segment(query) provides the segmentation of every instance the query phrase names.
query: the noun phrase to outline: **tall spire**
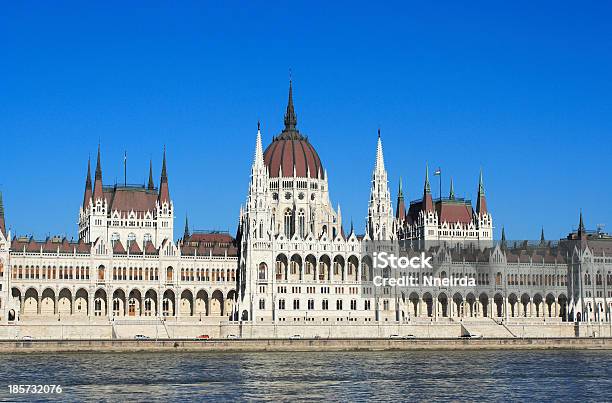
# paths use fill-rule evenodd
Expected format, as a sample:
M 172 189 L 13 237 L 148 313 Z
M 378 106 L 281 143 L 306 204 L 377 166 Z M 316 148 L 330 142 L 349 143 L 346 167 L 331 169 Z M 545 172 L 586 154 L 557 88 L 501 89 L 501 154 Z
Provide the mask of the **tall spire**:
M 483 173 L 481 168 L 480 172 L 478 190 L 476 211 L 478 215 L 484 214 L 488 212 L 487 207 L 484 188 L 483 179 Z
M 393 215 L 392 202 L 388 184 L 388 175 L 384 165 L 384 161 L 381 136 L 377 140 L 377 146 L 375 166 L 373 171 L 369 205 L 368 208 L 368 231 L 372 240 L 389 240 L 395 238 L 394 227 L 395 221 Z
M 84 194 L 83 207 L 83 211 L 87 207 L 91 199 L 92 195 L 92 188 L 90 163 L 90 159 L 88 159 L 87 171 L 85 189 Z
M 155 187 L 153 177 L 152 160 L 150 160 L 150 166 L 148 184 L 148 190 L 154 190 Z
M 167 176 L 166 161 L 166 150 L 164 145 L 163 157 L 161 177 L 160 182 L 159 195 L 159 199 L 160 203 L 166 202 L 170 202 L 169 193 L 168 180 Z
M 454 200 L 455 198 L 454 186 L 452 177 L 451 176 L 450 183 L 450 189 L 449 198 L 450 200 Z
M 540 244 L 544 244 L 545 242 L 544 228 L 542 227 L 541 229 Z
M 507 244 L 505 232 L 505 227 L 502 227 L 501 240 L 501 247 L 504 248 L 508 245 L 505 244 Z
M 396 219 L 401 222 L 405 220 L 405 205 L 402 187 L 402 179 L 400 176 L 399 182 L 398 195 L 397 199 L 396 212 Z
M 0 189 L 0 231 L 5 237 L 7 236 L 5 220 L 4 211 L 3 200 L 2 196 L 2 192 Z
M 285 133 L 297 133 L 297 118 L 294 107 L 292 87 L 292 80 L 290 79 L 289 85 L 289 89 L 288 102 L 284 119 L 284 123 L 285 127 L 283 131 Z
M 94 187 L 93 196 L 94 202 L 99 199 L 103 199 L 103 189 L 102 176 L 101 159 L 100 144 L 98 145 L 97 158 Z
M 187 215 L 186 214 L 185 221 L 185 225 L 183 239 L 184 240 L 188 238 L 189 238 L 190 234 L 189 230 L 188 219 Z
M 377 150 L 375 166 L 375 171 L 381 171 L 385 170 L 382 143 L 380 132 L 380 129 L 378 129 Z
M 259 166 L 264 164 L 263 150 L 262 143 L 260 127 L 260 123 L 258 120 L 257 125 L 257 131 L 256 142 L 254 160 L 254 166 Z
M 480 170 L 479 181 L 478 194 L 484 196 L 485 194 L 483 180 L 483 173 L 482 169 Z
M 580 235 L 585 232 L 585 226 L 584 226 L 582 210 L 580 210 L 580 214 L 579 223 L 578 231 L 579 235 Z
M 426 164 L 425 182 L 424 186 L 424 190 L 422 204 L 422 210 L 425 211 L 432 211 L 434 210 L 433 203 L 433 199 L 431 193 L 429 178 L 429 173 L 428 164 Z

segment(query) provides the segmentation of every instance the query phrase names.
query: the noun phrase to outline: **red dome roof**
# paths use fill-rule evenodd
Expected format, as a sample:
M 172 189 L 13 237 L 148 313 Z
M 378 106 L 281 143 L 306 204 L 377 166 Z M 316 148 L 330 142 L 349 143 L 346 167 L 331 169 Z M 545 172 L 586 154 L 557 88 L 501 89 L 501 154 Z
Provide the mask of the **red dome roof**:
M 281 168 L 283 177 L 293 177 L 294 169 L 297 177 L 305 177 L 316 178 L 320 171 L 323 179 L 324 175 L 324 170 L 320 159 L 317 153 L 313 147 L 308 141 L 300 135 L 293 138 L 284 137 L 284 133 L 278 137 L 269 145 L 264 154 L 264 160 L 268 168 L 270 177 L 279 177 Z
M 281 134 L 273 140 L 264 153 L 264 159 L 265 163 L 268 168 L 270 177 L 279 177 L 281 169 L 283 177 L 293 177 L 294 169 L 297 177 L 304 177 L 317 178 L 320 171 L 321 178 L 324 178 L 324 170 L 320 159 L 316 151 L 306 138 L 301 135 L 297 128 L 297 118 L 294 109 L 292 93 L 292 84 L 290 81 L 288 106 L 284 119 L 285 127 Z

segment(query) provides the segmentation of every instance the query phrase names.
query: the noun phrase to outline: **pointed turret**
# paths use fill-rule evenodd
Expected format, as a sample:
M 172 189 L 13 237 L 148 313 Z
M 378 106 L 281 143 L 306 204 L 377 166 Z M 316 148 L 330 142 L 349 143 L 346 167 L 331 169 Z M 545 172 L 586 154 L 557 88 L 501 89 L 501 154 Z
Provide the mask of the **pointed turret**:
M 88 159 L 87 173 L 86 177 L 86 181 L 84 195 L 83 206 L 83 210 L 85 210 L 89 204 L 91 200 L 92 194 L 92 186 L 90 164 L 90 159 Z
M 377 150 L 375 166 L 375 172 L 378 171 L 384 171 L 385 169 L 383 151 L 380 129 L 379 127 L 378 131 Z
M 261 167 L 265 165 L 263 153 L 262 141 L 261 136 L 260 126 L 260 122 L 258 120 L 257 125 L 257 129 L 256 142 L 254 156 L 254 161 L 253 166 L 256 167 Z
M 163 158 L 162 169 L 160 181 L 159 195 L 158 199 L 160 204 L 165 202 L 170 203 L 169 192 L 168 181 L 166 163 L 166 151 L 164 146 Z
M 289 90 L 288 103 L 284 119 L 285 129 L 287 131 L 296 131 L 297 121 L 297 117 L 295 113 L 293 100 L 292 87 L 292 80 L 290 80 Z
M 479 215 L 485 214 L 488 212 L 487 207 L 484 188 L 483 179 L 483 175 L 482 170 L 481 168 L 479 179 L 477 202 L 476 213 Z
M 405 219 L 406 212 L 402 186 L 402 180 L 400 176 L 399 182 L 398 195 L 397 199 L 396 214 L 396 218 L 399 222 L 403 222 Z
M 292 85 L 292 81 L 290 79 L 288 102 L 284 119 L 284 128 L 281 134 L 278 138 L 280 139 L 284 139 L 299 140 L 303 139 L 297 128 L 297 117 L 295 111 L 293 99 Z
M 2 191 L 0 191 L 0 231 L 4 236 L 6 239 L 7 235 L 6 226 L 4 212 L 3 200 L 2 195 Z
M 545 244 L 545 240 L 544 229 L 542 226 L 541 230 L 540 243 L 540 245 L 544 245 Z
M 501 241 L 501 246 L 504 250 L 507 246 L 507 244 L 505 232 L 505 228 L 503 227 L 502 226 Z
M 188 239 L 190 236 L 189 226 L 188 223 L 188 218 L 186 214 L 185 221 L 185 225 L 183 239 L 184 240 Z
M 450 200 L 454 200 L 455 199 L 455 195 L 454 188 L 453 180 L 451 177 L 450 182 L 450 187 L 449 198 Z
M 153 177 L 152 160 L 150 160 L 150 168 L 149 172 L 148 187 L 147 185 L 148 190 L 154 190 L 155 187 Z
M 97 158 L 94 186 L 93 193 L 93 198 L 94 202 L 98 200 L 103 199 L 103 188 L 102 177 L 101 160 L 100 145 L 98 145 Z
M 425 211 L 433 211 L 433 200 L 432 198 L 430 185 L 429 178 L 429 173 L 428 166 L 426 163 L 426 170 L 425 179 L 424 192 L 422 206 L 422 210 Z
M 582 210 L 580 210 L 579 226 L 578 229 L 577 233 L 578 237 L 581 241 L 585 241 L 587 237 L 586 236 L 586 230 L 584 225 L 583 218 Z
M 372 183 L 370 195 L 370 200 L 368 208 L 368 231 L 372 240 L 389 240 L 394 238 L 395 234 L 395 229 L 391 197 L 387 179 L 388 175 L 384 165 L 382 142 L 379 128 L 378 132 L 377 147 L 375 165 L 372 176 Z

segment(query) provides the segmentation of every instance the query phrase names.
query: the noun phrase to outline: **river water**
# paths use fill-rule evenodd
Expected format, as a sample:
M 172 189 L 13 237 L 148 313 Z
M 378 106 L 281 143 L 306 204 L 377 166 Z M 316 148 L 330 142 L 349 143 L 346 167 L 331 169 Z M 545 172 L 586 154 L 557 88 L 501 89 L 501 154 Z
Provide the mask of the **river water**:
M 40 400 L 85 401 L 216 401 L 239 400 L 291 401 L 297 400 L 358 401 L 374 400 L 393 401 L 485 400 L 490 401 L 553 401 L 571 399 L 577 401 L 612 401 L 612 351 L 390 351 L 386 352 L 203 353 L 89 353 L 0 355 L 0 399 L 4 401 Z M 9 384 L 59 384 L 63 393 L 51 395 L 23 395 L 9 394 Z

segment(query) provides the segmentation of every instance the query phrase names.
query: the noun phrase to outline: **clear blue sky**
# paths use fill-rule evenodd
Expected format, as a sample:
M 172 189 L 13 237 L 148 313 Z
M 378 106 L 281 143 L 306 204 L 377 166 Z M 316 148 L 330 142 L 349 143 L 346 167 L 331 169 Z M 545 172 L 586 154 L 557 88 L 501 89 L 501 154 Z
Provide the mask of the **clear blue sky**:
M 332 201 L 341 204 L 346 227 L 352 217 L 357 228 L 363 229 L 375 152 L 376 130 L 381 127 L 387 167 L 394 197 L 401 174 L 407 199 L 421 196 L 425 162 L 442 168 L 445 194 L 452 174 L 457 195 L 475 198 L 479 168 L 483 167 L 488 200 L 498 237 L 504 224 L 509 238 L 538 238 L 542 225 L 550 239 L 562 237 L 576 225 L 582 207 L 588 228 L 603 222 L 612 231 L 612 171 L 609 164 L 612 151 L 612 8 L 608 2 L 447 2 L 347 3 L 331 5 L 326 2 L 224 2 L 225 8 L 210 2 L 149 2 L 53 3 L 41 2 L 6 2 L 0 14 L 0 129 L 2 141 L 0 187 L 3 192 L 8 225 L 18 234 L 65 234 L 76 237 L 78 209 L 82 199 L 87 159 L 101 140 L 105 183 L 123 179 L 123 151 L 128 151 L 128 182 L 144 182 L 151 156 L 158 181 L 163 145 L 167 145 L 170 189 L 177 210 L 176 237 L 181 233 L 186 211 L 194 228 L 235 230 L 240 206 L 245 200 L 258 118 L 266 144 L 281 130 L 290 68 L 293 73 L 298 124 L 317 149 L 329 175 Z

